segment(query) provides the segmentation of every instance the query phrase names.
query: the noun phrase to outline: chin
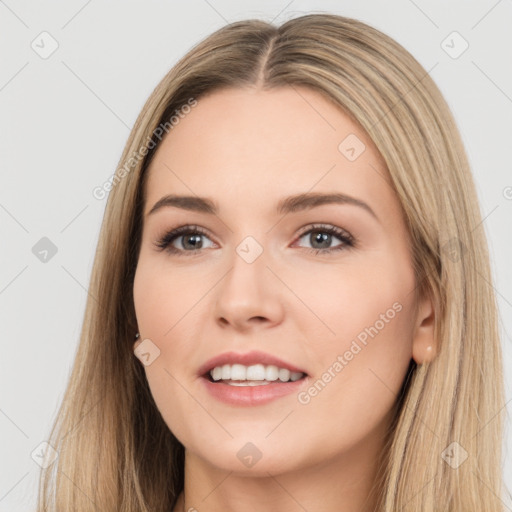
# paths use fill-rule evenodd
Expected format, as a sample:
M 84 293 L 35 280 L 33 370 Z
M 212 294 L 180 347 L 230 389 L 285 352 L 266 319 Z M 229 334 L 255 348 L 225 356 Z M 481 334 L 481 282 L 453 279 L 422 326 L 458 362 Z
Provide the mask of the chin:
M 240 438 L 230 439 L 225 442 L 209 442 L 207 446 L 189 448 L 185 445 L 188 454 L 201 459 L 210 465 L 222 471 L 232 472 L 242 476 L 265 477 L 291 471 L 298 469 L 302 466 L 301 460 L 304 456 L 304 449 L 300 450 L 300 459 L 297 449 L 285 449 L 280 442 L 272 443 L 268 441 L 254 442 L 250 440 L 251 436 L 247 436 L 244 440 Z M 297 447 L 297 442 L 292 444 Z

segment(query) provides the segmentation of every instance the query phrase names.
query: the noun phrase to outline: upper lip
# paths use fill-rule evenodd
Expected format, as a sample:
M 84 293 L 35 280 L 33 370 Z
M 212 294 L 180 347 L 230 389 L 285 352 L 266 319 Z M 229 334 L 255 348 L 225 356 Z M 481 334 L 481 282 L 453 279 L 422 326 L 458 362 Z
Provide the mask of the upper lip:
M 269 365 L 274 365 L 280 368 L 284 368 L 294 372 L 306 373 L 305 371 L 275 356 L 259 351 L 252 351 L 245 353 L 238 353 L 230 351 L 220 354 L 210 359 L 201 365 L 198 372 L 200 376 L 206 375 L 209 371 L 218 366 L 221 366 L 225 364 L 241 364 L 247 366 L 258 364 Z

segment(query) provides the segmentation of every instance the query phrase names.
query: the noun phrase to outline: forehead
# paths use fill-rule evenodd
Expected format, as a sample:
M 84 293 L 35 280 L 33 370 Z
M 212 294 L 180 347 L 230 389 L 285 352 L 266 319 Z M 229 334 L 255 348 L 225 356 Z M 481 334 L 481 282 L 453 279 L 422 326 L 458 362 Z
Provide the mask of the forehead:
M 294 86 L 265 91 L 250 89 L 223 89 L 199 98 L 195 107 L 181 117 L 160 144 L 148 170 L 149 174 L 146 185 L 146 213 L 161 196 L 168 193 L 213 197 L 221 206 L 225 203 L 240 208 L 262 208 L 265 201 L 273 204 L 281 197 L 310 191 L 321 192 L 340 192 L 357 196 L 369 202 L 396 202 L 389 180 L 388 172 L 380 154 L 364 131 L 330 100 L 319 93 L 308 88 Z

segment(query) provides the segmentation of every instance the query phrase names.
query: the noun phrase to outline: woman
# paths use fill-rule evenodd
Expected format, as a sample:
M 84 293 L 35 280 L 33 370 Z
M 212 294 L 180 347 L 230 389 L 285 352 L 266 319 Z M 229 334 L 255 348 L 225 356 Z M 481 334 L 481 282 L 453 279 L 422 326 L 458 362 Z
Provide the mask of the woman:
M 260 20 L 237 22 L 220 29 L 191 50 L 161 81 L 139 115 L 112 181 L 93 271 L 79 350 L 64 401 L 49 443 L 59 451 L 58 459 L 41 477 L 40 510 L 190 511 L 195 510 L 435 511 L 502 510 L 500 461 L 503 395 L 500 343 L 484 231 L 467 159 L 453 118 L 437 87 L 419 63 L 391 38 L 359 21 L 334 15 L 306 15 L 275 27 Z

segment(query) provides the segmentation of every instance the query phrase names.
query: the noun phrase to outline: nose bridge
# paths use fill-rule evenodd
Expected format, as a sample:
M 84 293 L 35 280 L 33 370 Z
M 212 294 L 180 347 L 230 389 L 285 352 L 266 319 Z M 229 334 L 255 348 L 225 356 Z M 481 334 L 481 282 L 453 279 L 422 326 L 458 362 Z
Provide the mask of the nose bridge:
M 238 245 L 234 247 L 234 252 L 230 258 L 230 263 L 231 269 L 227 276 L 226 282 L 224 288 L 224 292 L 239 295 L 241 300 L 245 296 L 257 295 L 264 292 L 263 287 L 267 285 L 267 276 L 265 274 L 269 272 L 265 265 L 268 263 L 267 253 L 262 244 L 252 236 L 246 236 Z
M 260 317 L 275 320 L 279 313 L 278 287 L 279 283 L 267 267 L 269 253 L 254 236 L 246 236 L 234 249 L 229 261 L 230 269 L 220 284 L 216 304 L 216 315 L 230 322 L 239 324 L 249 320 L 254 317 Z

